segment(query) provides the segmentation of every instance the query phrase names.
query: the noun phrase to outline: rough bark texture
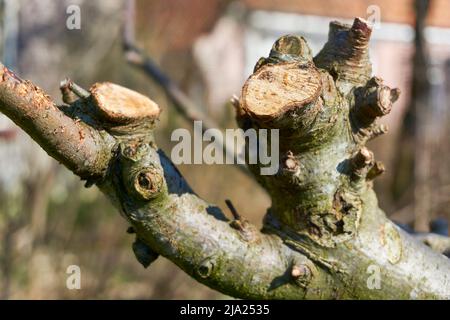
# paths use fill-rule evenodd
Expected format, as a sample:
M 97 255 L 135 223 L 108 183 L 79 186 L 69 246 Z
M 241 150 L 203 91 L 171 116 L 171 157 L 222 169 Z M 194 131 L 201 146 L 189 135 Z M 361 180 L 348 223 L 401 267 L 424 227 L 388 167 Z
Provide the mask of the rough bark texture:
M 126 89 L 110 84 L 95 84 L 88 95 L 81 94 L 67 106 L 57 108 L 46 95 L 30 83 L 19 79 L 2 66 L 0 89 L 0 109 L 31 135 L 46 151 L 88 182 L 96 184 L 113 202 L 132 226 L 129 231 L 137 234 L 133 246 L 137 259 L 146 267 L 160 255 L 165 256 L 197 280 L 224 293 L 241 298 L 325 299 L 366 298 L 450 298 L 450 262 L 445 256 L 428 248 L 396 227 L 379 208 L 372 187 L 372 180 L 384 170 L 364 144 L 369 140 L 385 132 L 386 128 L 377 124 L 377 118 L 388 113 L 399 94 L 398 90 L 387 87 L 380 78 L 372 77 L 367 48 L 371 30 L 364 20 L 357 18 L 352 26 L 331 22 L 328 42 L 314 59 L 304 38 L 295 36 L 283 36 L 274 45 L 269 57 L 260 59 L 253 74 L 245 84 L 239 101 L 234 101 L 239 125 L 244 129 L 280 129 L 280 168 L 276 175 L 260 175 L 260 165 L 248 165 L 256 179 L 271 194 L 272 206 L 268 209 L 261 232 L 239 216 L 230 222 L 218 208 L 200 199 L 190 188 L 175 167 L 156 145 L 152 133 L 159 110 L 153 102 Z M 370 265 L 380 269 L 380 289 L 370 289 L 368 283 Z

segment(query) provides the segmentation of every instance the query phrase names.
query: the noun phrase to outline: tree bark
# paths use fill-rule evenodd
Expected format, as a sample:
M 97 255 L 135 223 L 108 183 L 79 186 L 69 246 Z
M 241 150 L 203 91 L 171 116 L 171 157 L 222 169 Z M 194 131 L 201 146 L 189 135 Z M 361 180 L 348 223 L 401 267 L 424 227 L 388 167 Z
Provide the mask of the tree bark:
M 386 86 L 381 79 L 371 76 L 368 46 L 371 30 L 366 21 L 356 18 L 352 26 L 331 22 L 328 42 L 314 59 L 306 41 L 299 36 L 284 36 L 276 41 L 269 56 L 258 61 L 254 73 L 245 83 L 239 101 L 234 101 L 239 125 L 243 129 L 279 129 L 280 168 L 275 175 L 261 175 L 262 164 L 249 164 L 249 170 L 272 197 L 272 205 L 267 212 L 261 232 L 237 214 L 231 222 L 217 207 L 202 200 L 193 192 L 173 164 L 156 145 L 153 134 L 160 108 L 151 100 L 133 91 L 108 83 L 96 83 L 86 95 L 65 82 L 63 90 L 74 90 L 70 105 L 58 107 L 39 89 L 29 82 L 21 80 L 2 65 L 0 73 L 0 109 L 34 138 L 46 151 L 90 184 L 94 183 L 108 196 L 131 226 L 129 231 L 137 233 L 133 248 L 139 261 L 146 267 L 160 255 L 169 259 L 201 283 L 229 295 L 242 298 L 311 299 L 335 299 L 450 298 L 450 262 L 445 256 L 431 249 L 396 227 L 379 208 L 371 181 L 384 170 L 365 146 L 367 141 L 385 132 L 386 128 L 376 123 L 378 118 L 388 113 L 400 92 Z M 379 271 L 380 285 L 375 287 L 369 284 L 374 269 Z

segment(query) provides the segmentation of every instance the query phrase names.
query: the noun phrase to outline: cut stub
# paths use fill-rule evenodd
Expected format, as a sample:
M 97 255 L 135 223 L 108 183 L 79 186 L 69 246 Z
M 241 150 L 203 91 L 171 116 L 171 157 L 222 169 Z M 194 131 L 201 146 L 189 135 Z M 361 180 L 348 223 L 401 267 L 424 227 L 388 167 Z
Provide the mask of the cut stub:
M 289 111 L 298 110 L 309 104 L 314 103 L 318 98 L 320 94 L 322 86 L 320 73 L 312 63 L 288 62 L 289 63 L 269 64 L 264 66 L 259 69 L 248 79 L 243 88 L 240 103 L 241 110 L 254 120 L 260 123 L 267 123 L 284 117 Z
M 259 59 L 255 66 L 254 71 L 255 72 L 263 66 L 270 63 L 275 64 L 285 62 L 291 62 L 293 61 L 304 62 L 304 63 L 312 61 L 312 52 L 306 41 L 303 37 L 295 35 L 286 35 L 277 39 L 272 48 L 270 52 L 269 57 L 265 58 L 263 57 Z
M 374 156 L 372 152 L 365 147 L 362 147 L 355 155 L 350 161 L 351 175 L 351 180 L 358 180 L 366 177 L 368 170 L 373 166 L 374 160 Z
M 361 85 L 368 80 L 372 72 L 372 67 L 369 58 L 369 42 L 372 30 L 369 22 L 361 18 L 356 18 L 351 26 L 336 21 L 330 22 L 328 40 L 323 48 L 314 59 L 315 66 L 326 70 L 332 74 L 334 79 L 339 82 L 348 83 L 350 88 L 354 85 Z
M 287 35 L 279 38 L 274 44 L 271 50 L 271 54 L 282 55 L 292 55 L 296 57 L 300 57 L 308 61 L 312 61 L 312 54 L 311 50 L 306 41 L 303 37 L 295 35 Z
M 98 116 L 112 126 L 117 125 L 124 125 L 136 123 L 151 122 L 158 118 L 160 111 L 159 106 L 149 98 L 141 94 L 134 91 L 112 83 L 106 82 L 101 83 L 95 83 L 90 90 L 92 101 L 97 110 Z
M 372 77 L 364 87 L 360 87 L 355 90 L 355 105 L 352 110 L 352 115 L 354 120 L 359 127 L 366 127 L 373 123 L 377 117 L 381 117 L 390 113 L 393 103 L 398 100 L 400 94 L 400 90 L 396 88 L 392 89 L 384 84 L 382 79 L 377 77 Z

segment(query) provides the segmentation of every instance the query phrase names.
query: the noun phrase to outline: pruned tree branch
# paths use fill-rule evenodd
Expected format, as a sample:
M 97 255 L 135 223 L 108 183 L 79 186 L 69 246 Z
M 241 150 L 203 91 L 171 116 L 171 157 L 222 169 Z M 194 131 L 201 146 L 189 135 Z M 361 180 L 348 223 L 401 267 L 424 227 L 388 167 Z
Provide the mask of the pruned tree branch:
M 378 206 L 376 196 L 372 188 L 372 180 L 384 170 L 364 144 L 382 131 L 376 123 L 377 118 L 389 112 L 398 94 L 398 90 L 388 88 L 377 78 L 372 78 L 367 46 L 371 31 L 368 23 L 357 18 L 352 27 L 332 22 L 329 41 L 314 60 L 305 39 L 297 36 L 283 36 L 274 45 L 269 57 L 260 59 L 253 74 L 244 85 L 239 101 L 235 101 L 238 122 L 242 129 L 279 129 L 280 169 L 273 175 L 261 175 L 262 163 L 250 164 L 249 169 L 273 199 L 265 217 L 263 230 L 259 231 L 235 212 L 232 222 L 216 207 L 207 203 L 194 194 L 176 168 L 157 146 L 153 137 L 153 131 L 160 109 L 153 101 L 133 91 L 108 83 L 95 84 L 89 91 L 89 97 L 84 96 L 59 109 L 38 89 L 29 83 L 18 79 L 5 69 L 0 86 L 0 109 L 22 127 L 50 154 L 83 178 L 96 177 L 93 181 L 112 201 L 131 225 L 136 238 L 133 248 L 139 261 L 146 267 L 160 255 L 169 259 L 197 280 L 224 293 L 240 298 L 331 299 L 450 298 L 450 262 L 446 257 L 432 250 L 402 231 L 388 219 Z M 379 285 L 371 285 L 371 276 L 379 277 Z M 86 143 L 79 144 L 81 131 Z M 61 131 L 61 135 L 51 134 L 55 129 Z
M 44 148 L 47 153 L 63 164 L 83 179 L 95 179 L 104 175 L 110 159 L 104 147 L 110 142 L 100 132 L 89 127 L 80 119 L 71 118 L 61 112 L 47 94 L 27 80 L 22 80 L 0 63 L 0 90 L 1 112 L 10 118 Z

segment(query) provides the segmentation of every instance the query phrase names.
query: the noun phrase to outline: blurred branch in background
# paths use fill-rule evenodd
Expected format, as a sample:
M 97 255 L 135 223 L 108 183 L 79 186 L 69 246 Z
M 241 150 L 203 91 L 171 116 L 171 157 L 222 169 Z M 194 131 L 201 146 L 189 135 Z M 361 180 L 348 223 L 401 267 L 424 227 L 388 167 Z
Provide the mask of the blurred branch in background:
M 415 51 L 413 61 L 413 68 L 412 91 L 410 112 L 413 120 L 410 124 L 413 130 L 412 134 L 414 142 L 414 171 L 413 178 L 415 182 L 414 191 L 415 216 L 414 229 L 417 231 L 426 232 L 430 231 L 431 211 L 431 176 L 432 138 L 430 135 L 433 123 L 430 122 L 433 109 L 431 104 L 430 93 L 431 87 L 429 79 L 429 56 L 424 34 L 425 26 L 425 22 L 430 6 L 430 0 L 415 0 L 416 23 L 415 26 Z
M 179 88 L 177 84 L 173 81 L 155 64 L 151 58 L 147 55 L 137 46 L 135 38 L 135 0 L 126 0 L 123 27 L 123 46 L 126 60 L 133 65 L 139 68 L 162 88 L 178 113 L 182 115 L 185 119 L 191 122 L 201 120 L 203 125 L 202 128 L 203 133 L 209 129 L 220 129 L 219 124 L 205 113 L 201 111 L 193 101 Z M 238 157 L 238 153 L 223 140 L 220 135 L 216 135 L 214 142 L 222 148 L 227 157 L 234 160 L 233 162 L 245 175 L 250 175 L 246 166 L 236 161 Z M 236 103 L 236 98 L 232 97 L 232 103 Z
M 0 3 L 2 13 L 2 31 L 3 47 L 3 51 L 2 58 L 5 64 L 5 65 L 13 67 L 17 66 L 18 48 L 18 14 L 20 5 L 18 1 L 10 0 L 2 0 Z
M 443 107 L 446 111 L 444 119 L 445 123 L 445 129 L 443 135 L 446 148 L 444 148 L 442 157 L 441 161 L 443 162 L 443 170 L 442 179 L 449 184 L 447 184 L 447 192 L 448 202 L 444 204 L 447 209 L 446 216 L 448 222 L 447 231 L 447 235 L 450 235 L 450 212 L 449 208 L 450 200 L 450 165 L 449 161 L 450 157 L 450 147 L 448 139 L 450 136 L 450 59 L 447 59 L 444 65 L 444 100 L 445 102 Z
M 1 205 L 0 232 L 2 236 L 0 258 L 1 281 L 0 286 L 0 298 L 6 299 L 11 297 L 12 285 L 17 257 L 15 253 L 15 236 L 22 230 L 27 229 L 28 244 L 38 245 L 42 240 L 46 230 L 48 195 L 54 174 L 54 170 L 47 159 L 40 158 L 40 149 L 11 122 L 0 114 L 0 153 L 2 157 L 0 161 L 0 201 Z M 1 23 L 2 57 L 9 67 L 18 68 L 19 50 L 19 18 L 20 2 L 13 0 L 2 0 L 0 4 L 2 16 Z M 31 154 L 37 151 L 33 169 L 30 168 Z M 30 257 L 30 250 L 24 250 L 23 254 Z
M 440 1 L 422 0 L 411 1 L 416 17 L 414 27 L 413 54 L 411 60 L 412 72 L 410 86 L 409 106 L 403 120 L 399 137 L 397 155 L 393 177 L 392 190 L 397 206 L 397 212 L 392 216 L 410 224 L 416 232 L 436 232 L 436 225 L 445 223 L 447 231 L 440 228 L 439 234 L 448 234 L 448 225 L 443 218 L 448 218 L 450 214 L 448 203 L 448 186 L 450 182 L 450 169 L 448 165 L 448 160 L 450 156 L 450 146 L 448 142 L 450 124 L 449 120 L 450 114 L 448 102 L 448 78 L 445 68 L 445 58 L 439 57 L 443 53 L 441 44 L 433 43 L 429 28 L 430 19 L 436 11 Z
M 400 197 L 411 197 L 415 216 L 414 227 L 415 231 L 425 232 L 429 231 L 431 203 L 430 176 L 431 144 L 429 132 L 432 108 L 430 104 L 430 84 L 428 76 L 429 59 L 424 34 L 425 20 L 429 11 L 430 1 L 426 0 L 414 0 L 414 6 L 416 17 L 415 25 L 414 52 L 412 60 L 413 72 L 411 86 L 410 106 L 407 111 L 402 126 L 397 161 L 395 173 L 394 189 Z

